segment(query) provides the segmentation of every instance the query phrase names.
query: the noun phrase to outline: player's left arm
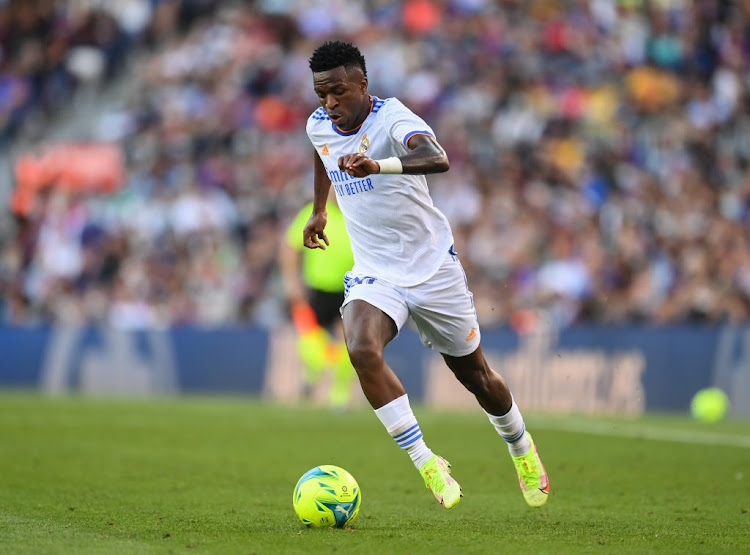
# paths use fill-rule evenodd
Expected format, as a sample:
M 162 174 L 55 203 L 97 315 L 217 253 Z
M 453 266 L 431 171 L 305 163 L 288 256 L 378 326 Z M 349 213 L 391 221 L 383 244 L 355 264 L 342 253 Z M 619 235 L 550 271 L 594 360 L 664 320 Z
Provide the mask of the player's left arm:
M 359 153 L 346 155 L 339 158 L 339 168 L 354 177 L 364 177 L 368 175 L 382 173 L 426 174 L 447 172 L 449 168 L 449 160 L 444 150 L 433 136 L 425 134 L 415 134 L 409 138 L 406 144 L 409 149 L 408 153 L 395 159 L 391 158 L 384 160 L 374 160 Z M 401 171 L 393 171 L 395 163 L 396 169 L 400 161 Z

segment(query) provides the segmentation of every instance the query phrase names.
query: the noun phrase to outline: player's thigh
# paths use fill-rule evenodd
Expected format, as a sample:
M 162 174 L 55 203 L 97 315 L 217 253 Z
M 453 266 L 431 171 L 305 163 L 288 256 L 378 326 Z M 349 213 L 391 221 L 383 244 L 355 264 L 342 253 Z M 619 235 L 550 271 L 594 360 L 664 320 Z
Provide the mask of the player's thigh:
M 344 332 L 348 347 L 355 342 L 361 344 L 366 340 L 377 340 L 383 347 L 396 336 L 408 319 L 408 307 L 402 294 L 394 288 L 378 279 L 366 276 L 358 276 L 350 272 L 345 277 L 345 297 L 341 311 L 344 322 Z
M 426 282 L 410 290 L 410 313 L 418 329 L 423 343 L 441 354 L 453 357 L 463 357 L 475 352 L 480 343 L 480 332 L 472 295 L 468 287 L 464 272 L 456 256 L 447 257 L 437 274 Z
M 381 353 L 387 343 L 391 341 L 397 334 L 398 330 L 393 319 L 380 309 L 362 300 L 354 300 L 343 307 L 343 316 L 344 334 L 348 350 L 352 353 L 363 350 Z

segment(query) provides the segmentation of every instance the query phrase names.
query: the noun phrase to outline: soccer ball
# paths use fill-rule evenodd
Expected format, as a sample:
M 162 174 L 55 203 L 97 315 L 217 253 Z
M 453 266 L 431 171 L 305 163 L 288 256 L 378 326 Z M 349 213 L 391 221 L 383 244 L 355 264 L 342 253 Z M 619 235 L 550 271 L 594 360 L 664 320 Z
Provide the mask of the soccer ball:
M 293 505 L 296 513 L 302 523 L 309 527 L 321 528 L 326 527 L 333 527 L 342 528 L 353 521 L 358 514 L 361 504 L 361 494 L 359 486 L 353 476 L 342 468 L 332 465 L 320 465 L 306 472 L 298 481 L 293 491 Z

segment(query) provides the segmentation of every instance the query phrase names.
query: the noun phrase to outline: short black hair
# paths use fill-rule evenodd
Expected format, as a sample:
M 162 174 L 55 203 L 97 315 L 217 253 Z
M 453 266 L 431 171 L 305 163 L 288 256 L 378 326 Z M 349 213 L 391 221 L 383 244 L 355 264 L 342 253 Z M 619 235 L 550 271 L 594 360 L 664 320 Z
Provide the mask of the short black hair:
M 327 71 L 342 66 L 346 68 L 358 67 L 362 70 L 365 77 L 367 76 L 365 58 L 357 47 L 349 43 L 336 40 L 326 42 L 317 48 L 313 53 L 309 61 L 310 69 L 314 72 L 318 72 Z

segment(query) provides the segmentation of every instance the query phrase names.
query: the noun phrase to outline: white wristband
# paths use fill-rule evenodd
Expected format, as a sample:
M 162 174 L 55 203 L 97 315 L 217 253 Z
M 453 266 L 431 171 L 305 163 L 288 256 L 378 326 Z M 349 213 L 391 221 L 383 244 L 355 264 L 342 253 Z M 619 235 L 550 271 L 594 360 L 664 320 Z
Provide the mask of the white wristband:
M 403 174 L 403 168 L 401 160 L 397 157 L 391 157 L 384 159 L 380 160 L 376 160 L 380 168 L 379 174 Z

